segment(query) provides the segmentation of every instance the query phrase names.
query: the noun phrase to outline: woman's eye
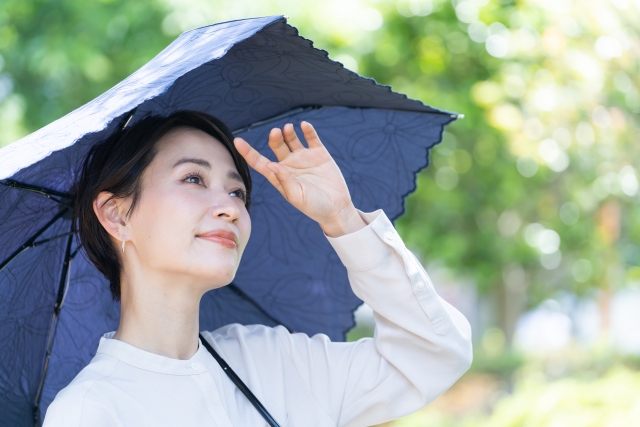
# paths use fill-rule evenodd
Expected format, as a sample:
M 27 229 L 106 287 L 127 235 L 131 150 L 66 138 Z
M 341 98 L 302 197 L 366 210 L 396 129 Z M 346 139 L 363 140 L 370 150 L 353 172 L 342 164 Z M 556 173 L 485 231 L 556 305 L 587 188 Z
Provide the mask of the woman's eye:
M 202 179 L 200 176 L 196 175 L 191 175 L 186 178 L 185 177 L 185 182 L 197 184 L 202 184 Z
M 239 189 L 231 192 L 230 193 L 233 197 L 237 197 L 244 201 L 246 201 L 246 194 L 244 190 Z

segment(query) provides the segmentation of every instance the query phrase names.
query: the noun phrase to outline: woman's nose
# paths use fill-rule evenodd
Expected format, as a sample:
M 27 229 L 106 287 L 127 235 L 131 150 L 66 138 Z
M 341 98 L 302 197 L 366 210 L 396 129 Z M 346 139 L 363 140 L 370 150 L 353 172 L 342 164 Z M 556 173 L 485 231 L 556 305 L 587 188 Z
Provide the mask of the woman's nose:
M 236 221 L 240 216 L 240 209 L 237 200 L 233 197 L 227 193 L 219 193 L 215 195 L 212 208 L 212 216 L 216 218 L 225 219 L 229 221 Z

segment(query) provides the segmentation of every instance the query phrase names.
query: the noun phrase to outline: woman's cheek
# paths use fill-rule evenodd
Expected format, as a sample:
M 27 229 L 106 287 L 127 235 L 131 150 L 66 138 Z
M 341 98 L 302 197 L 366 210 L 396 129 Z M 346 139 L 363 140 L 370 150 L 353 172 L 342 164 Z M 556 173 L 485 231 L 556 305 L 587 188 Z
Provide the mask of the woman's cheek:
M 154 264 L 161 264 L 169 259 L 176 260 L 176 254 L 185 251 L 191 232 L 189 225 L 192 221 L 188 218 L 190 210 L 188 205 L 183 197 L 179 197 L 175 194 L 150 191 L 137 208 L 135 225 L 141 232 L 140 234 L 143 252 L 142 256 L 149 258 L 147 261 Z
M 241 220 L 238 228 L 241 235 L 242 243 L 240 254 L 241 256 L 244 251 L 249 240 L 251 232 L 252 227 L 251 223 L 251 219 L 247 211 L 245 209 L 241 216 Z

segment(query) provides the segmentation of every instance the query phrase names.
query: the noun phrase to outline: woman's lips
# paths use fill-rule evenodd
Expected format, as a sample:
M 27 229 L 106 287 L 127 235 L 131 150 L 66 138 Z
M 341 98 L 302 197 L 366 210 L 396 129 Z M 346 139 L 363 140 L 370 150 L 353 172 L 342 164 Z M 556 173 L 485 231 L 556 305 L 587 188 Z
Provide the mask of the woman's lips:
M 230 248 L 235 248 L 237 245 L 237 238 L 236 234 L 230 231 L 224 230 L 217 230 L 203 234 L 195 236 L 201 238 L 218 243 L 225 247 Z

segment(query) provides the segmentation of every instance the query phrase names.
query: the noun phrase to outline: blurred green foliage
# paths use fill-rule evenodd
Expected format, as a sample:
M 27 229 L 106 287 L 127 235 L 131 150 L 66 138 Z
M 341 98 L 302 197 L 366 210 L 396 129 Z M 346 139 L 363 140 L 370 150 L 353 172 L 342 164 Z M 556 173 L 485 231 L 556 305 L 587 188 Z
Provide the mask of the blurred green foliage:
M 68 0 L 62 1 L 42 1 L 4 0 L 0 4 L 0 72 L 0 125 L 3 130 L 0 140 L 0 147 L 55 120 L 101 94 L 136 70 L 163 49 L 174 37 L 165 35 L 160 28 L 168 9 L 159 2 L 89 1 Z
M 640 399 L 637 394 L 627 392 L 640 386 L 640 374 L 620 367 L 609 372 L 603 377 L 593 380 L 582 378 L 566 378 L 550 383 L 534 373 L 530 373 L 519 382 L 514 394 L 500 401 L 489 418 L 481 421 L 468 423 L 462 422 L 456 425 L 463 427 L 481 425 L 496 427 L 536 426 L 540 427 L 566 425 L 574 427 L 588 427 L 636 425 L 640 422 Z
M 639 3 L 623 0 L 328 0 L 323 2 L 270 0 L 248 2 L 191 0 L 100 1 L 58 0 L 4 0 L 0 7 L 0 145 L 6 144 L 56 119 L 107 90 L 149 60 L 183 30 L 215 22 L 252 16 L 284 13 L 299 31 L 348 67 L 435 107 L 463 113 L 466 117 L 448 127 L 442 144 L 431 153 L 431 165 L 417 177 L 417 191 L 408 199 L 406 213 L 396 224 L 406 242 L 427 261 L 438 260 L 459 275 L 472 279 L 482 293 L 496 300 L 496 321 L 510 336 L 517 313 L 563 290 L 583 295 L 600 288 L 605 294 L 640 279 L 638 180 L 637 176 L 640 97 Z
M 579 427 L 630 426 L 640 424 L 640 399 L 637 394 L 628 392 L 640 386 L 640 373 L 621 366 L 612 368 L 601 376 L 594 377 L 582 376 L 550 380 L 533 365 L 522 369 L 516 381 L 513 393 L 501 396 L 495 405 L 490 415 L 474 412 L 466 414 L 452 414 L 434 407 L 429 407 L 415 414 L 389 424 L 394 427 L 548 427 L 564 426 Z
M 490 415 L 474 414 L 460 418 L 431 407 L 392 425 L 398 426 L 566 426 L 637 425 L 640 421 L 640 402 L 632 391 L 640 387 L 636 361 L 623 366 L 608 357 L 587 361 L 562 361 L 564 374 L 556 379 L 508 348 L 513 325 L 521 311 L 561 291 L 584 295 L 600 292 L 606 310 L 606 296 L 618 288 L 640 282 L 640 229 L 638 195 L 640 84 L 640 5 L 635 0 L 326 0 L 322 2 L 278 0 L 247 1 L 217 0 L 94 0 L 2 0 L 0 10 L 0 147 L 49 123 L 106 91 L 151 59 L 182 31 L 216 22 L 253 16 L 284 14 L 299 31 L 347 67 L 428 104 L 466 115 L 448 127 L 442 143 L 430 153 L 431 166 L 418 175 L 416 192 L 408 198 L 406 213 L 396 224 L 405 241 L 427 264 L 433 260 L 446 266 L 458 276 L 470 279 L 484 296 L 495 301 L 495 324 L 478 341 L 474 365 L 468 376 L 487 373 L 510 383 Z M 356 328 L 351 339 L 370 333 Z

